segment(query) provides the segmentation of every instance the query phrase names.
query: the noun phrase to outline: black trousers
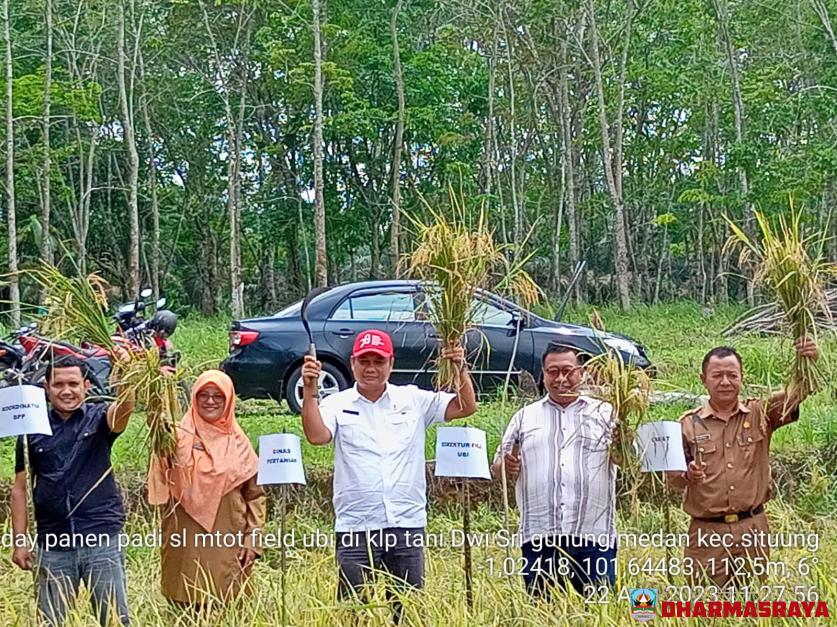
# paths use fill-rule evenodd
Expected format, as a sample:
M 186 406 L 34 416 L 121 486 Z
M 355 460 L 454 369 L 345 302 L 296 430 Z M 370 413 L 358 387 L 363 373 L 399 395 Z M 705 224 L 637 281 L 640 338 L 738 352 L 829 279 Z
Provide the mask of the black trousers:
M 555 584 L 566 591 L 568 582 L 578 594 L 584 594 L 584 586 L 604 584 L 614 588 L 616 573 L 616 547 L 601 546 L 593 542 L 576 538 L 571 542 L 568 536 L 553 536 L 536 548 L 533 542 L 524 543 L 521 548 L 524 561 L 522 573 L 527 591 L 532 597 L 539 597 L 549 600 Z
M 424 528 L 384 528 L 386 529 L 357 532 L 337 532 L 336 537 L 336 558 L 339 571 L 338 598 L 342 600 L 358 595 L 365 584 L 373 579 L 377 573 L 382 572 L 391 577 L 391 583 L 387 588 L 387 598 L 393 602 L 394 618 L 396 623 L 400 622 L 402 606 L 395 598 L 397 593 L 413 588 L 417 589 L 423 587 L 424 569 L 423 545 L 414 540 L 424 534 Z

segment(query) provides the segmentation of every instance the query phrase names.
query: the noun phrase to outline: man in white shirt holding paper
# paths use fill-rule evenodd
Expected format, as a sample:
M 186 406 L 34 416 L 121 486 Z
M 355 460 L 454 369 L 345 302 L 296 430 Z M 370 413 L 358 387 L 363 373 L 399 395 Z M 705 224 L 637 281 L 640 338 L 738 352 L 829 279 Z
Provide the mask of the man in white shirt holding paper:
M 359 333 L 355 340 L 351 358 L 354 386 L 319 401 L 318 383 L 321 363 L 307 355 L 302 370 L 304 393 L 302 411 L 303 429 L 310 444 L 323 445 L 333 441 L 335 446 L 333 503 L 335 511 L 336 555 L 339 572 L 338 597 L 344 599 L 357 592 L 375 571 L 387 571 L 400 586 L 420 588 L 423 584 L 424 564 L 422 543 L 409 540 L 423 534 L 426 520 L 425 431 L 432 423 L 467 417 L 476 411 L 475 393 L 462 346 L 444 348 L 441 355 L 458 365 L 459 377 L 456 393 L 425 391 L 412 385 L 399 386 L 388 383 L 394 362 L 394 350 L 390 335 L 376 329 Z M 401 607 L 395 603 L 395 620 L 400 621 Z
M 616 537 L 615 522 L 615 495 L 616 465 L 609 454 L 614 425 L 613 406 L 579 393 L 584 371 L 575 349 L 551 343 L 542 356 L 545 397 L 524 407 L 513 416 L 506 430 L 492 466 L 493 477 L 500 478 L 504 453 L 507 478 L 516 479 L 515 492 L 520 516 L 520 532 L 523 563 L 522 574 L 528 592 L 535 597 L 550 598 L 555 583 L 565 589 L 568 583 L 581 594 L 588 585 L 602 583 L 613 586 L 615 582 Z

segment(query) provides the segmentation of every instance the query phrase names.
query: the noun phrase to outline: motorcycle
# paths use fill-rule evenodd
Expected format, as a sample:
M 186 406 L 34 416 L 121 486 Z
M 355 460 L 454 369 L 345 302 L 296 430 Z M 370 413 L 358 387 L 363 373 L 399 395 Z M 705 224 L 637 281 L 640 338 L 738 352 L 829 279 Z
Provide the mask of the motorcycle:
M 169 367 L 174 367 L 180 359 L 180 353 L 175 351 L 170 338 L 176 329 L 178 320 L 177 315 L 169 310 L 165 309 L 166 299 L 162 298 L 155 303 L 155 312 L 151 320 L 145 320 L 144 315 L 147 304 L 142 300 L 151 295 L 151 290 L 144 290 L 133 302 L 120 307 L 114 316 L 121 334 L 113 339 L 134 349 L 145 348 L 152 345 L 156 346 L 160 352 L 160 356 L 165 365 Z
M 17 339 L 22 350 L 21 361 L 15 369 L 16 378 L 31 384 L 42 385 L 49 361 L 61 356 L 73 356 L 85 362 L 91 387 L 91 400 L 105 400 L 112 397 L 109 381 L 111 366 L 110 356 L 104 348 L 89 342 L 83 342 L 78 346 L 66 341 L 48 338 L 38 333 L 36 323 L 21 328 Z M 160 352 L 163 371 L 173 371 L 181 355 L 176 352 L 170 339 L 177 326 L 177 315 L 165 308 L 166 301 L 162 298 L 156 302 L 155 314 L 149 321 L 143 316 L 148 304 L 144 301 L 151 295 L 151 290 L 145 289 L 132 302 L 119 307 L 114 317 L 118 332 L 112 336 L 114 343 L 129 351 L 141 351 L 155 345 Z M 10 362 L 16 358 L 10 355 Z
M 19 338 L 23 335 L 32 331 L 37 327 L 36 322 L 32 324 L 20 327 L 16 330 L 11 332 L 6 338 L 0 339 L 0 387 L 4 387 L 7 385 L 15 385 L 24 378 L 23 372 L 25 359 L 25 350 L 21 344 Z

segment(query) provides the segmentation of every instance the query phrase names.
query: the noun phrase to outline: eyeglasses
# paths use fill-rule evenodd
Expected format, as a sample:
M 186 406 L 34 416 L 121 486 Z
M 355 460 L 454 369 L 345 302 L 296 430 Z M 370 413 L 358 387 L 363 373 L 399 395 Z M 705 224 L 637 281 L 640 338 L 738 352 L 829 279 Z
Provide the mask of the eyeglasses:
M 225 396 L 221 394 L 213 394 L 204 392 L 200 392 L 197 394 L 197 398 L 200 402 L 205 403 L 211 402 L 218 403 L 225 403 Z
M 576 367 L 558 368 L 552 368 L 545 370 L 545 374 L 553 378 L 558 378 L 560 377 L 567 378 L 571 376 L 577 372 L 580 368 L 580 366 L 574 366 Z

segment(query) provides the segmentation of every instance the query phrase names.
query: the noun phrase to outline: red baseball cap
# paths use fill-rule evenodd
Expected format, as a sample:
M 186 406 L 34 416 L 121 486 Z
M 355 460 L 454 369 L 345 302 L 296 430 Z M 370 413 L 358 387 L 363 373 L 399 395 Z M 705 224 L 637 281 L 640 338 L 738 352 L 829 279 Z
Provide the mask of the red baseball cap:
M 356 357 L 368 353 L 374 353 L 386 358 L 391 358 L 395 355 L 391 338 L 386 332 L 372 329 L 359 333 L 355 339 L 351 356 Z

